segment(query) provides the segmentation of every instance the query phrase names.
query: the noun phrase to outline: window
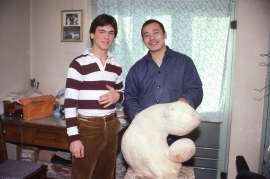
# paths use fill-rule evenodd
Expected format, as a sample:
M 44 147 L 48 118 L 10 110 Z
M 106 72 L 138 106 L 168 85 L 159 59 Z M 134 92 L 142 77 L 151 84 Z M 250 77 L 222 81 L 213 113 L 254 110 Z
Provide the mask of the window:
M 150 0 L 144 1 L 140 0 L 136 1 L 130 0 L 96 0 L 95 3 L 97 10 L 97 14 L 106 13 L 114 16 L 118 23 L 118 35 L 110 50 L 121 64 L 123 68 L 124 78 L 130 67 L 147 53 L 148 49 L 143 44 L 140 32 L 142 24 L 147 20 L 151 18 L 156 19 L 162 22 L 167 32 L 167 36 L 166 44 L 172 49 L 187 55 L 192 58 L 197 68 L 203 84 L 204 94 L 203 102 L 198 109 L 204 121 L 215 122 L 222 122 L 224 117 L 226 78 L 226 68 L 227 64 L 226 57 L 228 42 L 229 26 L 231 11 L 231 4 L 230 0 L 205 0 L 201 1 L 191 0 Z

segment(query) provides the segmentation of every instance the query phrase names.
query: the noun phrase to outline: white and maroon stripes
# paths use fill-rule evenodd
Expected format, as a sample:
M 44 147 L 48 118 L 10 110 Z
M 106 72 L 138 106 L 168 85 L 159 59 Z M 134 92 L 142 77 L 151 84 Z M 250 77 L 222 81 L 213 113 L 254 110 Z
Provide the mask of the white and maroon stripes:
M 120 93 L 120 98 L 118 102 L 123 101 L 123 84 L 122 69 L 120 65 L 114 58 L 110 52 L 108 52 L 108 58 L 104 69 L 103 65 L 102 67 L 100 60 L 95 57 L 94 55 L 89 53 L 90 49 L 86 49 L 81 56 L 78 57 L 73 60 L 70 65 L 67 72 L 67 76 L 65 94 L 65 103 L 64 101 L 66 123 L 67 127 L 67 131 L 69 138 L 70 142 L 81 139 L 79 137 L 77 126 L 77 112 L 85 116 L 104 116 L 115 112 L 115 104 L 111 105 L 107 108 L 103 108 L 104 105 L 100 105 L 98 101 L 99 97 L 110 91 L 106 88 L 106 84 L 112 87 Z

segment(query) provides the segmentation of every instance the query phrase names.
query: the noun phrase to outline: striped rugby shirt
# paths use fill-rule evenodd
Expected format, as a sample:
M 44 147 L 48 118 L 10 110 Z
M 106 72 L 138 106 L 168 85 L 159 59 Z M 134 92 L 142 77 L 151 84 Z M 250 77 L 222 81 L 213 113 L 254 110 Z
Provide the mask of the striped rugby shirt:
M 92 49 L 88 48 L 83 52 L 83 54 L 75 58 L 71 63 L 69 67 L 67 72 L 67 76 L 65 92 L 65 98 L 64 105 L 67 131 L 69 142 L 75 141 L 80 139 L 77 126 L 77 113 L 86 116 L 103 116 L 108 115 L 115 112 L 116 108 L 115 104 L 110 105 L 106 108 L 103 108 L 104 105 L 100 105 L 98 101 L 99 97 L 104 94 L 109 92 L 106 85 L 113 87 L 120 95 L 118 102 L 122 102 L 124 97 L 123 92 L 124 89 L 123 84 L 122 69 L 119 63 L 118 63 L 110 52 L 108 52 L 108 58 L 106 62 L 105 66 L 102 66 L 101 61 L 91 53 L 89 51 Z

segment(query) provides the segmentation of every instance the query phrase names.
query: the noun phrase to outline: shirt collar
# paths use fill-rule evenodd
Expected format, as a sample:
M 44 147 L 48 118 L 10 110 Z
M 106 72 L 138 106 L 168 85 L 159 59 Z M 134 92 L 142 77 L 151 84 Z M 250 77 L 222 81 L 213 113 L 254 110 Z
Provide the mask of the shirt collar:
M 170 46 L 166 46 L 166 51 L 164 56 L 168 56 L 166 55 L 170 56 L 173 56 L 173 51 L 168 47 Z M 146 56 L 147 60 L 151 60 L 152 58 L 150 51 L 149 50 Z
M 93 53 L 90 53 L 90 50 L 93 48 L 86 48 L 82 54 L 84 55 L 88 55 L 94 57 L 95 57 Z M 113 57 L 114 59 L 114 57 L 111 52 L 108 51 L 108 55 L 107 53 L 108 57 L 108 58 L 106 62 L 110 62 Z

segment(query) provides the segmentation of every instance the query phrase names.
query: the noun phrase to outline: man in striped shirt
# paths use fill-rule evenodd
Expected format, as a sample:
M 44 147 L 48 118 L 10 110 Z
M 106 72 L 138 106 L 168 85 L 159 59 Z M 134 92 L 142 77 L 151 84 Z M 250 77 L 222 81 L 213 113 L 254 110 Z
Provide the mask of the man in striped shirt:
M 90 28 L 90 37 L 93 48 L 86 49 L 83 54 L 77 57 L 73 60 L 68 68 L 65 93 L 65 100 L 64 104 L 68 138 L 70 143 L 70 150 L 73 156 L 72 163 L 72 179 L 84 179 L 89 178 L 106 179 L 110 179 L 114 178 L 114 173 L 116 154 L 117 149 L 118 131 L 120 124 L 115 112 L 116 108 L 114 103 L 123 101 L 123 96 L 122 69 L 120 65 L 108 50 L 117 34 L 117 23 L 114 17 L 106 14 L 101 14 L 94 19 Z

